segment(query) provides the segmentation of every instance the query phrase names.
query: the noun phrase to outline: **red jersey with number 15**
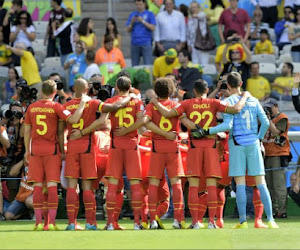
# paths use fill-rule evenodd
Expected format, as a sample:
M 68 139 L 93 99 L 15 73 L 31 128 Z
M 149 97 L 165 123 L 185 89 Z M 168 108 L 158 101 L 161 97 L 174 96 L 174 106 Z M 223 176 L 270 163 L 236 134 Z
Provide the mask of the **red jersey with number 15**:
M 144 115 L 146 116 L 161 129 L 168 132 L 170 131 L 174 131 L 179 132 L 179 121 L 178 117 L 168 118 L 168 119 L 161 115 L 157 109 L 154 105 L 150 103 L 146 106 Z M 166 100 L 159 100 L 160 103 L 164 106 L 170 110 L 176 107 L 177 103 L 168 99 Z M 166 138 L 160 135 L 158 135 L 154 133 L 153 135 L 153 139 L 156 140 L 166 140 Z
M 127 106 L 115 112 L 111 112 L 110 115 L 111 125 L 112 129 L 112 133 L 116 128 L 125 127 L 127 128 L 133 125 L 137 119 L 137 116 L 136 116 L 139 112 L 143 112 L 144 108 L 142 101 L 138 99 L 132 99 L 127 105 Z M 127 96 L 115 96 L 106 100 L 106 103 L 114 103 L 126 97 Z M 137 135 L 138 135 L 137 130 L 123 136 L 120 137 L 124 137 L 129 138 L 137 137 Z

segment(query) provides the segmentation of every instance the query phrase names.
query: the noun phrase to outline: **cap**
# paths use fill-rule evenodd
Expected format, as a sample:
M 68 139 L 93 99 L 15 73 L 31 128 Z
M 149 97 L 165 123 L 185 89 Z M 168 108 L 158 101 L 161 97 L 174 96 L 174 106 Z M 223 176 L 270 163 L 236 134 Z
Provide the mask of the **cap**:
M 165 53 L 164 53 L 166 57 L 172 58 L 176 58 L 177 56 L 177 51 L 173 48 L 168 49 Z
M 270 99 L 267 99 L 265 103 L 264 102 L 263 107 L 267 107 L 270 108 L 276 105 L 277 106 L 278 106 L 278 102 L 273 98 L 268 98 Z

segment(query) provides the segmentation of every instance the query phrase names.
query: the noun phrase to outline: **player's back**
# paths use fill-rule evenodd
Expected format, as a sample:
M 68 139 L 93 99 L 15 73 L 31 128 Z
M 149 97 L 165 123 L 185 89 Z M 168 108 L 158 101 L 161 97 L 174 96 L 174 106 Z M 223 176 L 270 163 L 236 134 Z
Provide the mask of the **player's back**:
M 152 104 L 151 103 L 146 106 L 146 109 L 145 116 L 148 116 L 154 124 L 155 124 L 161 129 L 168 132 L 170 131 L 174 131 L 179 132 L 179 121 L 178 116 L 172 118 L 168 118 L 168 119 L 161 115 L 157 108 Z M 164 106 L 170 110 L 176 107 L 177 104 L 178 103 L 168 99 L 166 100 L 160 100 L 159 102 Z M 156 140 L 166 140 L 166 138 L 160 135 L 158 135 L 154 133 L 153 135 L 153 139 Z
M 67 123 L 68 132 L 68 136 L 70 136 L 72 129 L 77 129 L 82 130 L 92 124 L 96 119 L 96 113 L 99 108 L 99 106 L 101 102 L 100 101 L 95 99 L 91 99 L 90 101 L 85 104 L 85 107 L 82 115 L 78 123 L 73 125 L 69 123 Z M 81 101 L 81 98 L 74 98 L 68 102 L 63 105 L 66 109 L 67 110 L 74 114 L 78 107 Z M 90 135 L 86 135 L 81 138 L 82 139 L 89 139 Z
M 112 112 L 110 114 L 112 133 L 113 135 L 113 131 L 117 128 L 125 127 L 127 128 L 133 125 L 137 119 L 137 115 L 139 112 L 143 112 L 144 107 L 142 101 L 138 99 L 133 99 L 123 108 L 119 109 L 118 111 Z M 126 97 L 127 96 L 115 96 L 106 100 L 106 103 L 114 103 Z M 137 130 L 121 137 L 133 138 L 138 136 Z
M 261 107 L 257 99 L 253 97 L 248 98 L 244 107 L 241 111 L 233 116 L 233 127 L 230 132 L 230 136 L 233 136 L 237 143 L 241 145 L 250 145 L 254 143 L 258 140 L 258 122 L 259 112 L 263 112 Z M 234 105 L 240 100 L 241 96 L 235 95 L 231 95 L 227 100 L 230 104 Z

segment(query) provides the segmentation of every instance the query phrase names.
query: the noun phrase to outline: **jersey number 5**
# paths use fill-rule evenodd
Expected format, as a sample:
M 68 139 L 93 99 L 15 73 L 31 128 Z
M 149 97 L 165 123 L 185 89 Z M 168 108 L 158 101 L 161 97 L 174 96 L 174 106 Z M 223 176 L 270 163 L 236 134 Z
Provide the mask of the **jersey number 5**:
M 119 118 L 119 127 L 123 127 L 127 128 L 134 124 L 134 117 L 130 114 L 128 114 L 128 112 L 132 112 L 132 108 L 128 107 L 126 108 L 120 109 L 116 112 L 115 117 Z M 130 121 L 128 123 L 123 121 L 125 120 L 123 119 L 127 119 L 126 118 Z
M 47 132 L 47 125 L 45 121 L 42 121 L 46 119 L 46 115 L 37 115 L 36 118 L 36 124 L 40 126 L 42 126 L 42 130 L 38 129 L 36 130 L 39 135 L 45 135 Z

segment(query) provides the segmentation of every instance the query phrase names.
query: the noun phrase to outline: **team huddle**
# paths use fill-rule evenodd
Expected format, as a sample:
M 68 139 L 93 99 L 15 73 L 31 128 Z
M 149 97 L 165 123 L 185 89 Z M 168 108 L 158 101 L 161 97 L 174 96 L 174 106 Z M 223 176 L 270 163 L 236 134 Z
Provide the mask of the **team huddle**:
M 234 228 L 239 229 L 248 228 L 246 217 L 246 196 L 245 185 L 253 186 L 253 200 L 255 208 L 255 228 L 279 228 L 273 219 L 270 195 L 265 183 L 263 158 L 260 145 L 269 127 L 269 121 L 258 101 L 246 92 L 242 93 L 240 89 L 242 83 L 241 76 L 234 72 L 228 75 L 227 83 L 231 96 L 223 101 L 207 98 L 208 88 L 206 81 L 197 80 L 194 85 L 195 98 L 177 102 L 170 99 L 174 91 L 174 82 L 168 77 L 157 79 L 154 85 L 155 95 L 145 107 L 142 101 L 131 93 L 131 80 L 124 76 L 117 79 L 116 86 L 117 95 L 103 102 L 87 97 L 88 83 L 82 79 L 76 79 L 74 87 L 74 99 L 62 105 L 52 101 L 56 91 L 56 82 L 47 79 L 42 86 L 42 99 L 30 105 L 27 110 L 25 120 L 25 159 L 29 164 L 28 181 L 33 183 L 33 203 L 36 220 L 34 230 L 58 230 L 55 221 L 58 205 L 57 184 L 60 180 L 62 161 L 65 161 L 64 176 L 67 180 L 67 194 L 66 201 L 69 223 L 66 230 L 78 230 L 82 228 L 76 222 L 79 205 L 79 200 L 77 191 L 78 179 L 81 179 L 86 220 L 85 230 L 97 230 L 95 191 L 99 186 L 100 180 L 104 177 L 109 181 L 106 197 L 107 222 L 105 230 L 117 230 L 124 229 L 117 223 L 123 203 L 123 179 L 124 171 L 129 181 L 132 197 L 131 204 L 134 216 L 134 230 L 164 228 L 161 218 L 168 210 L 170 193 L 165 175 L 165 169 L 171 182 L 174 211 L 173 228 L 178 229 L 198 229 L 207 227 L 203 224 L 203 218 L 208 208 L 209 219 L 207 229 L 224 228 L 223 211 L 225 200 L 225 187 L 230 185 L 233 176 L 237 186 L 237 204 L 240 220 Z M 183 192 L 182 188 L 188 180 L 189 184 L 188 205 L 192 219 L 190 227 L 185 225 Z M 267 225 L 261 221 L 264 208 L 267 216 Z M 223 122 L 217 125 L 217 115 L 222 114 Z M 108 151 L 102 150 L 104 144 L 109 147 Z M 96 117 L 97 112 L 101 112 L 100 118 Z

